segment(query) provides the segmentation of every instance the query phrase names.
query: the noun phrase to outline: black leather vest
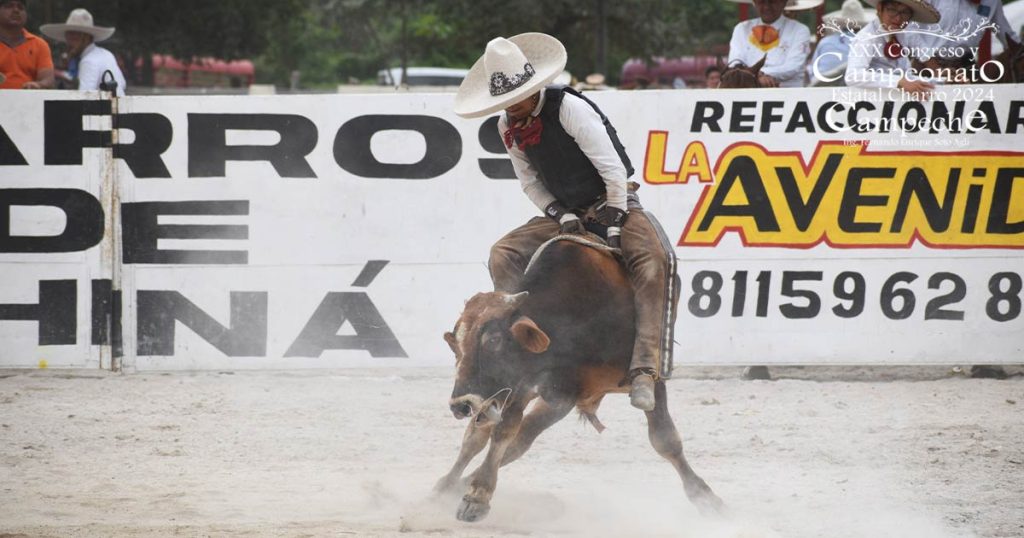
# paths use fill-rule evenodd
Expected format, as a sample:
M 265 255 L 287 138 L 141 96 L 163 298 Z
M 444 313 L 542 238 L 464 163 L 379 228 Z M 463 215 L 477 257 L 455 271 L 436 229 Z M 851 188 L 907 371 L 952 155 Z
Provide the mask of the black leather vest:
M 573 137 L 566 132 L 560 122 L 559 113 L 565 93 L 562 86 L 545 88 L 545 103 L 539 115 L 543 125 L 540 142 L 526 147 L 525 152 L 543 184 L 556 199 L 568 208 L 573 209 L 588 207 L 607 191 L 604 181 L 590 160 L 583 152 Z

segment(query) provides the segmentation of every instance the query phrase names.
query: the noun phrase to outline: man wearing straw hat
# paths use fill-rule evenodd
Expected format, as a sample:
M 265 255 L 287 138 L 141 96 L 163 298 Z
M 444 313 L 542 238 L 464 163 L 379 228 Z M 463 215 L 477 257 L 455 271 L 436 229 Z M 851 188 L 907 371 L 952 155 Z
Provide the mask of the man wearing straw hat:
M 906 50 L 908 34 L 902 32 L 910 21 L 932 25 L 940 20 L 940 14 L 925 0 L 866 0 L 868 4 L 876 7 L 877 17 L 857 33 L 852 44 L 845 77 L 848 86 L 867 88 L 901 88 L 913 97 L 926 98 L 934 87 L 932 83 L 915 76 Z
M 1016 30 L 1006 17 L 1002 0 L 929 0 L 934 8 L 942 15 L 938 23 L 938 31 L 929 32 L 920 34 L 922 54 L 915 58 L 925 66 L 933 69 L 944 68 L 965 68 L 974 63 L 980 66 L 992 59 L 992 45 L 993 29 L 989 28 L 982 32 L 974 32 L 961 36 L 951 44 L 949 37 L 962 35 L 964 28 L 973 30 L 988 24 L 994 25 L 995 35 L 1002 43 L 1005 48 L 1012 48 L 1021 42 Z M 958 82 L 983 82 L 980 80 L 970 80 L 962 71 Z
M 845 0 L 840 10 L 828 13 L 823 18 L 823 36 L 818 42 L 814 52 L 813 58 L 807 69 L 813 83 L 819 81 L 815 79 L 814 70 L 828 78 L 841 74 L 845 71 L 853 35 L 860 31 L 863 27 L 876 18 L 874 13 L 865 9 L 859 0 Z
M 588 230 L 604 235 L 610 247 L 621 249 L 635 296 L 636 335 L 628 379 L 631 384 L 630 400 L 634 407 L 650 411 L 655 406 L 654 383 L 670 374 L 673 326 L 678 293 L 675 253 L 655 217 L 644 211 L 635 192 L 626 192 L 630 165 L 613 129 L 593 104 L 571 89 L 561 86 L 547 86 L 564 68 L 567 58 L 564 46 L 556 38 L 540 33 L 525 33 L 513 37 L 492 39 L 461 85 L 456 96 L 454 110 L 461 117 L 476 118 L 502 112 L 497 126 L 525 194 L 545 216 L 534 218 L 501 238 L 490 250 L 489 268 L 496 291 L 516 292 L 530 258 L 539 246 L 558 234 L 584 234 Z
M 736 25 L 731 38 L 728 61 L 730 65 L 737 61 L 747 66 L 753 65 L 766 56 L 766 61 L 760 71 L 758 83 L 762 87 L 801 87 L 804 83 L 804 70 L 810 46 L 810 31 L 806 25 L 783 15 L 784 9 L 791 5 L 796 7 L 796 0 L 752 0 L 758 12 L 759 17 L 744 21 Z M 751 0 L 731 0 L 738 3 L 751 3 Z
M 28 19 L 25 0 L 0 0 L 0 89 L 31 89 L 52 88 L 54 84 L 53 64 L 49 45 L 42 39 L 24 30 Z
M 45 24 L 40 27 L 40 32 L 52 39 L 67 43 L 69 58 L 77 60 L 77 77 L 79 90 L 101 90 L 101 83 L 107 82 L 104 89 L 108 89 L 111 82 L 116 82 L 116 96 L 125 96 L 126 81 L 113 54 L 107 50 L 95 45 L 113 36 L 115 29 L 95 26 L 90 11 L 80 8 L 72 10 L 65 24 Z

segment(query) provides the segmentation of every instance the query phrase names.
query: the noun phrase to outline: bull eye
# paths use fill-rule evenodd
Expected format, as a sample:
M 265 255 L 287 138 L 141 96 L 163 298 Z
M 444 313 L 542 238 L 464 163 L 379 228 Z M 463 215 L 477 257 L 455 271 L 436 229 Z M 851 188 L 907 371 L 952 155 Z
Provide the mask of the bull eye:
M 503 337 L 502 333 L 496 330 L 492 330 L 484 333 L 481 337 L 481 346 L 486 350 L 490 352 L 496 352 L 500 350 L 503 341 Z

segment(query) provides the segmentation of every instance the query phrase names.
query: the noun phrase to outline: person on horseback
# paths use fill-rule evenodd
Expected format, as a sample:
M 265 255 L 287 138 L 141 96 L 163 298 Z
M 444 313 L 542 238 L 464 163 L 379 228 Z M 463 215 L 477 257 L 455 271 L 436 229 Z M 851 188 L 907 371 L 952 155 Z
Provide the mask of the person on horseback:
M 918 98 L 926 98 L 934 88 L 934 84 L 913 75 L 909 56 L 904 50 L 911 35 L 904 34 L 903 30 L 911 21 L 929 24 L 938 22 L 940 15 L 926 0 L 867 0 L 870 5 L 875 5 L 878 18 L 868 23 L 854 38 L 844 79 L 848 86 L 866 88 L 899 88 Z
M 565 48 L 555 37 L 539 33 L 527 33 L 507 38 L 492 39 L 459 88 L 453 111 L 464 118 L 476 118 L 503 111 L 497 126 L 525 194 L 546 216 L 536 217 L 505 235 L 492 246 L 488 266 L 496 291 L 518 292 L 524 272 L 534 252 L 545 242 L 558 235 L 595 233 L 605 238 L 609 247 L 620 249 L 633 289 L 636 314 L 634 347 L 627 378 L 631 385 L 630 398 L 633 406 L 649 411 L 655 407 L 654 382 L 670 375 L 673 332 L 679 290 L 674 250 L 657 220 L 640 206 L 635 183 L 626 183 L 633 170 L 612 125 L 594 103 L 568 86 L 548 86 L 563 70 L 567 60 Z
M 759 17 L 740 22 L 734 29 L 730 43 L 728 62 L 730 66 L 737 62 L 749 67 L 765 57 L 765 62 L 758 75 L 758 87 L 802 87 L 804 83 L 804 70 L 810 48 L 810 31 L 806 25 L 783 15 L 785 6 L 795 4 L 795 0 L 752 0 L 757 9 Z M 749 3 L 750 0 L 732 0 Z
M 1021 39 L 1005 15 L 1002 0 L 930 0 L 931 4 L 941 15 L 938 25 L 940 31 L 919 34 L 923 53 L 917 58 L 920 62 L 917 67 L 927 67 L 932 69 L 949 68 L 959 71 L 953 82 L 984 82 L 980 80 L 970 80 L 966 73 L 967 68 L 974 64 L 980 67 L 992 58 L 992 28 L 981 32 L 972 32 L 957 39 L 954 46 L 950 46 L 950 37 L 962 35 L 964 27 L 973 30 L 990 23 L 995 25 L 995 34 L 1007 50 L 1020 45 Z

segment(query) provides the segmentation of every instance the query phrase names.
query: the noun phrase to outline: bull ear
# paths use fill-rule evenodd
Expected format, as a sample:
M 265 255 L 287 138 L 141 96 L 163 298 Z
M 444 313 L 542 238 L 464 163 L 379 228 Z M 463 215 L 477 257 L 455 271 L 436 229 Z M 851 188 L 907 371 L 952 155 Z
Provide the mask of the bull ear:
M 455 335 L 450 331 L 444 333 L 444 339 L 447 343 L 453 352 L 457 352 L 457 341 Z
M 550 339 L 546 333 L 538 327 L 533 320 L 525 316 L 520 316 L 513 324 L 510 329 L 511 334 L 517 343 L 529 352 L 536 354 L 542 353 L 547 350 L 550 344 Z
M 758 74 L 764 65 L 767 58 L 767 53 L 763 58 L 751 66 L 751 70 L 752 70 L 754 74 Z

